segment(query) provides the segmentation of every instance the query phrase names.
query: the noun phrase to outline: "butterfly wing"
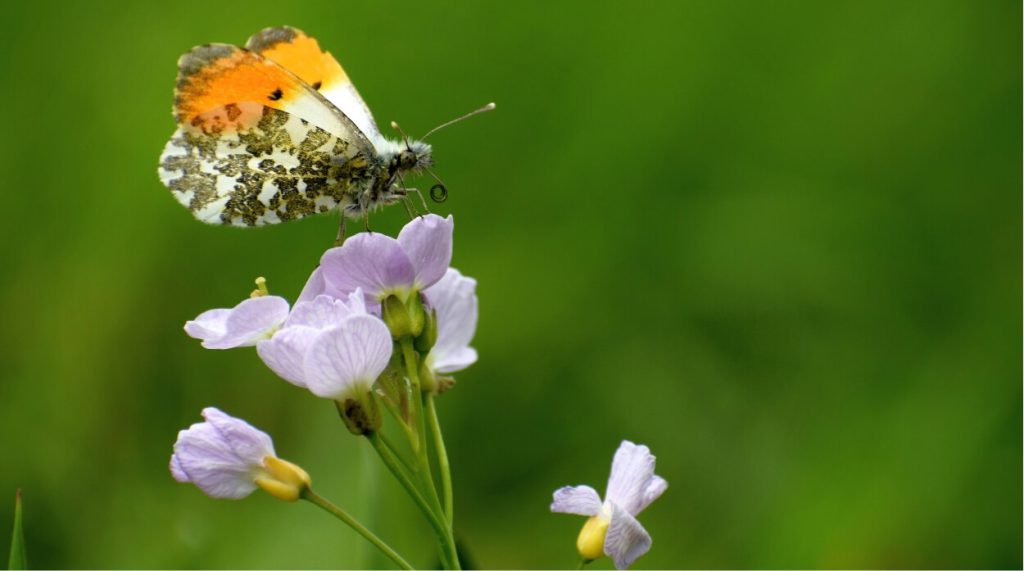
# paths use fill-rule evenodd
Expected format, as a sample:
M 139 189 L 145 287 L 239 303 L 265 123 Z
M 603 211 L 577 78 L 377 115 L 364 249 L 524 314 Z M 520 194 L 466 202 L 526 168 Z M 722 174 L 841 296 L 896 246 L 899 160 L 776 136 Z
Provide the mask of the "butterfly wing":
M 246 44 L 246 48 L 271 60 L 290 71 L 317 90 L 341 111 L 374 143 L 383 138 L 368 107 L 341 66 L 331 54 L 322 50 L 315 39 L 295 28 L 285 26 L 265 29 L 251 37 Z
M 197 47 L 180 59 L 174 111 L 180 126 L 164 149 L 159 170 L 161 180 L 197 218 L 207 223 L 253 226 L 299 218 L 351 203 L 351 189 L 364 179 L 372 147 L 355 125 L 308 85 L 282 67 L 254 53 L 232 46 L 215 44 Z

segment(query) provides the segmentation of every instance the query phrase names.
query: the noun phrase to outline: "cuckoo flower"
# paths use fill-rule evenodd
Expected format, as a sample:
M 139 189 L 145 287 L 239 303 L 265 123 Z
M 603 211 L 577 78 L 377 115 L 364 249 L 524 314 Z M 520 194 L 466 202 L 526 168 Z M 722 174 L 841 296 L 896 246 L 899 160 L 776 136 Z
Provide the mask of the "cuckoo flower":
M 360 434 L 379 428 L 379 418 L 370 392 L 372 384 L 387 366 L 392 354 L 392 341 L 390 333 L 381 319 L 367 311 L 362 291 L 357 288 L 345 301 L 321 294 L 308 301 L 298 301 L 283 326 L 270 338 L 257 343 L 257 352 L 266 364 L 281 377 L 295 385 L 306 388 L 319 397 L 335 400 L 350 430 Z
M 214 309 L 206 311 L 185 324 L 184 330 L 192 337 L 202 340 L 202 346 L 209 349 L 225 349 L 255 345 L 259 340 L 270 337 L 288 316 L 289 303 L 281 297 L 268 295 L 247 299 L 230 309 Z
M 179 433 L 170 462 L 171 475 L 180 482 L 194 484 L 208 495 L 215 498 L 238 499 L 246 497 L 258 487 L 283 500 L 295 502 L 310 483 L 309 475 L 296 465 L 276 457 L 271 439 L 268 435 L 240 419 L 232 417 L 213 407 L 207 407 L 202 412 L 205 422 L 197 423 Z
M 425 361 L 432 372 L 446 374 L 462 370 L 477 361 L 477 351 L 469 346 L 476 329 L 478 314 L 478 301 L 475 293 L 476 283 L 474 279 L 462 276 L 455 268 L 449 268 L 442 278 L 435 284 L 424 291 L 428 306 L 435 311 L 437 332 L 436 339 Z
M 306 298 L 317 293 L 326 293 L 335 297 L 342 297 L 360 287 L 369 300 L 381 301 L 393 294 L 405 304 L 412 293 L 426 289 L 442 278 L 451 260 L 452 252 L 453 219 L 430 214 L 415 218 L 402 229 L 397 239 L 379 233 L 365 232 L 348 238 L 342 246 L 328 250 L 321 258 L 321 266 L 311 277 L 302 296 Z
M 555 491 L 551 508 L 553 512 L 590 516 L 580 533 L 577 543 L 578 549 L 584 560 L 592 560 L 604 555 L 611 557 L 617 569 L 625 569 L 650 549 L 652 542 L 650 536 L 635 517 L 667 489 L 667 481 L 654 474 L 655 458 L 647 447 L 624 440 L 615 454 L 605 497 L 603 502 L 594 489 L 588 486 L 566 486 Z

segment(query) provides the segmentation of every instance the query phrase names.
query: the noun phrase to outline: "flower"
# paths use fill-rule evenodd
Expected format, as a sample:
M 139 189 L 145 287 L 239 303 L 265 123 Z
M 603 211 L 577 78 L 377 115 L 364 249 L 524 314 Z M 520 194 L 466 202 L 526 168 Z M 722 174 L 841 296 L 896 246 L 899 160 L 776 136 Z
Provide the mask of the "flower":
M 452 256 L 453 219 L 429 214 L 414 219 L 403 228 L 396 239 L 379 233 L 362 233 L 351 237 L 340 247 L 330 249 L 322 255 L 320 268 L 314 272 L 302 295 L 306 298 L 322 292 L 340 299 L 360 287 L 369 301 L 382 301 L 390 295 L 395 295 L 405 304 L 412 293 L 424 290 L 440 280 L 447 269 Z
M 244 300 L 232 309 L 214 309 L 206 311 L 184 325 L 184 329 L 189 336 L 202 340 L 202 346 L 208 349 L 225 349 L 255 345 L 261 339 L 268 338 L 287 318 L 289 310 L 289 303 L 281 297 L 265 295 Z
M 652 542 L 650 536 L 635 517 L 667 489 L 667 481 L 654 473 L 656 459 L 645 446 L 623 441 L 614 456 L 611 472 L 603 503 L 594 489 L 588 486 L 566 486 L 555 491 L 550 509 L 554 512 L 591 516 L 581 531 L 576 545 L 584 560 L 593 560 L 604 554 L 612 558 L 617 569 L 626 569 L 638 558 L 648 551 Z
M 469 344 L 475 332 L 478 316 L 478 301 L 475 293 L 476 283 L 474 279 L 465 277 L 456 269 L 450 267 L 438 282 L 424 291 L 428 306 L 436 312 L 436 339 L 424 362 L 433 372 L 447 374 L 462 370 L 477 361 L 477 352 Z
M 318 295 L 311 301 L 298 301 L 280 329 L 269 339 L 257 342 L 257 351 L 267 366 L 284 379 L 321 397 L 339 400 L 360 388 L 367 392 L 372 384 L 388 364 L 392 351 L 391 337 L 382 320 L 367 311 L 361 290 L 357 289 L 344 301 L 325 295 Z
M 239 499 L 246 497 L 258 487 L 285 501 L 295 501 L 310 484 L 309 475 L 301 468 L 276 456 L 271 437 L 240 419 L 232 417 L 213 407 L 206 407 L 202 412 L 205 422 L 193 424 L 189 429 L 180 431 L 170 461 L 170 470 L 176 481 L 194 484 L 212 498 Z

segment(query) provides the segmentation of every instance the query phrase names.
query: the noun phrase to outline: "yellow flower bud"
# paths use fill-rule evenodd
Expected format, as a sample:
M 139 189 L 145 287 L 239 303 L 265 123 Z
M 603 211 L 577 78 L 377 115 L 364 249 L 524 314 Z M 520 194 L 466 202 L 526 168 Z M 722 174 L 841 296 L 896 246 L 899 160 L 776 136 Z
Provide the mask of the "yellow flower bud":
M 610 522 L 602 513 L 589 518 L 582 528 L 577 540 L 577 548 L 582 558 L 587 561 L 591 561 L 599 558 L 604 555 L 604 544 Z
M 293 502 L 299 500 L 303 492 L 311 486 L 311 479 L 307 472 L 300 467 L 292 463 L 270 455 L 263 458 L 263 465 L 265 469 L 265 477 L 256 478 L 255 483 L 262 489 L 281 500 Z

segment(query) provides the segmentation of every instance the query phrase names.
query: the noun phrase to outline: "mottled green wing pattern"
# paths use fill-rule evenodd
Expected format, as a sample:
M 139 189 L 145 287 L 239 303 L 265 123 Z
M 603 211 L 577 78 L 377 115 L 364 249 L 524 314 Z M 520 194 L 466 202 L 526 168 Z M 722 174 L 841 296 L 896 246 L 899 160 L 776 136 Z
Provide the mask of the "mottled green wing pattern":
M 242 226 L 255 226 L 286 221 L 348 205 L 367 183 L 367 159 L 358 148 L 299 117 L 258 103 L 248 102 L 222 106 L 203 113 L 203 123 L 181 126 L 172 136 L 161 155 L 159 173 L 161 180 L 196 218 L 206 223 Z

